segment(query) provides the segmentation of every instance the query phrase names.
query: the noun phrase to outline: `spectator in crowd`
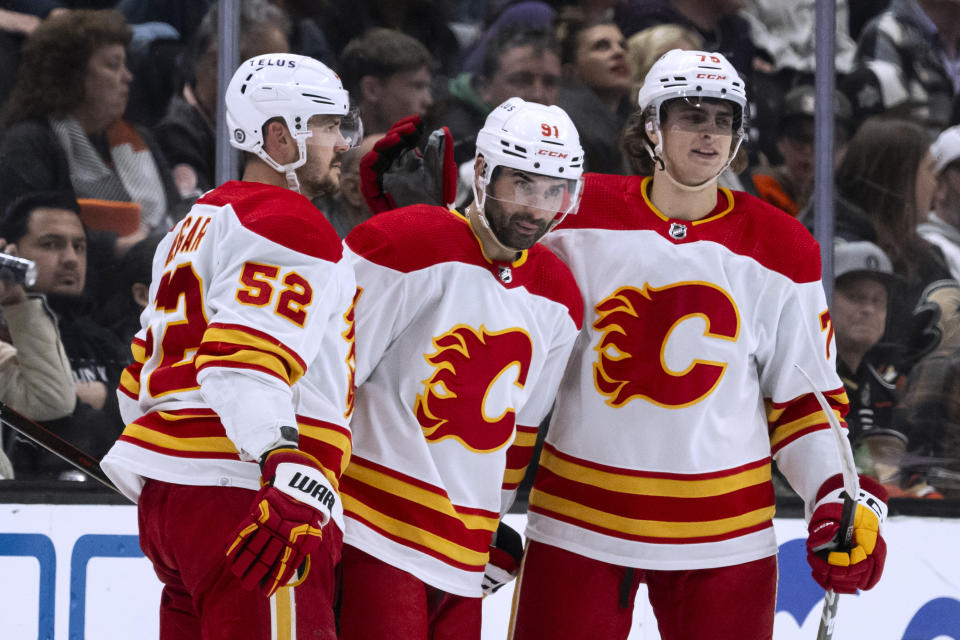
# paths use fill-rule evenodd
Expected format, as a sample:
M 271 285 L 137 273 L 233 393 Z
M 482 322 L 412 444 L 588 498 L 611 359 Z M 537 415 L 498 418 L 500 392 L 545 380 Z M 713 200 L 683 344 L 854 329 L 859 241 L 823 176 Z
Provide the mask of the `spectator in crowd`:
M 37 282 L 26 290 L 44 295 L 57 318 L 57 326 L 76 385 L 76 406 L 70 416 L 45 423 L 49 428 L 99 460 L 123 429 L 115 391 L 123 368 L 130 360 L 128 347 L 94 320 L 90 302 L 83 294 L 87 267 L 87 242 L 78 204 L 70 192 L 39 192 L 21 197 L 9 207 L 0 225 L 0 236 L 16 246 L 19 256 L 35 261 L 37 268 Z M 9 455 L 20 478 L 51 478 L 80 479 L 85 477 L 57 457 L 23 441 L 16 441 Z
M 628 39 L 627 44 L 628 53 L 627 58 L 631 76 L 631 84 L 630 97 L 632 105 L 636 107 L 638 93 L 649 70 L 656 61 L 665 53 L 673 49 L 702 50 L 703 46 L 703 39 L 697 31 L 681 25 L 667 23 L 652 26 L 637 32 Z
M 905 96 L 908 118 L 926 126 L 932 136 L 949 125 L 953 99 L 960 88 L 960 3 L 941 0 L 892 0 L 888 8 L 867 23 L 860 35 L 857 45 L 857 62 L 863 64 L 878 61 L 886 64 L 893 73 L 885 81 L 893 86 L 886 89 Z
M 960 284 L 952 279 L 932 283 L 924 292 L 920 303 L 935 305 L 936 328 L 940 335 L 939 347 L 916 364 L 908 376 L 898 412 L 901 416 L 901 428 L 909 440 L 910 454 L 941 459 L 936 466 L 925 465 L 923 470 L 927 480 L 946 498 L 960 498 Z
M 548 31 L 521 27 L 517 29 L 505 29 L 488 44 L 480 71 L 476 73 L 465 72 L 450 80 L 447 94 L 428 121 L 426 129 L 431 130 L 442 125 L 448 126 L 455 142 L 454 158 L 458 165 L 473 164 L 476 135 L 492 108 L 512 97 L 519 97 L 526 101 L 549 105 L 557 103 L 557 87 L 561 73 L 559 50 L 553 37 Z
M 416 39 L 399 31 L 382 28 L 372 28 L 362 36 L 350 41 L 341 54 L 341 73 L 344 83 L 360 111 L 365 134 L 386 133 L 394 122 L 409 115 L 423 115 L 433 103 L 431 86 L 434 63 L 428 50 Z
M 939 250 L 918 235 L 915 228 L 929 210 L 935 188 L 934 163 L 926 130 L 920 125 L 899 119 L 872 118 L 861 125 L 850 141 L 836 173 L 835 236 L 849 241 L 866 240 L 877 244 L 891 260 L 894 272 L 903 279 L 904 285 L 894 290 L 888 303 L 889 314 L 885 342 L 904 344 L 910 335 L 911 313 L 924 287 L 932 281 L 950 277 L 945 261 Z M 809 225 L 813 219 L 812 202 L 798 217 Z
M 951 276 L 960 281 L 960 126 L 954 126 L 942 132 L 931 147 L 937 183 L 933 201 L 933 209 L 926 219 L 922 219 L 917 229 L 920 236 L 940 249 L 946 260 Z
M 812 85 L 799 85 L 788 92 L 783 102 L 783 109 L 778 123 L 777 149 L 783 162 L 775 166 L 763 165 L 754 168 L 751 173 L 754 189 L 759 197 L 796 217 L 807 204 L 813 192 L 814 184 L 814 172 L 815 90 Z M 837 91 L 833 102 L 834 122 L 834 165 L 838 165 L 843 158 L 853 125 L 851 105 L 845 96 Z
M 755 68 L 752 77 L 752 93 L 755 112 L 751 118 L 752 143 L 771 163 L 779 164 L 783 159 L 778 152 L 780 131 L 778 123 L 786 93 L 798 85 L 814 84 L 814 71 L 816 63 L 815 37 L 815 0 L 794 0 L 788 3 L 781 0 L 747 0 L 739 15 L 748 20 L 751 37 L 762 57 L 769 60 L 769 68 L 765 65 Z M 853 70 L 856 44 L 849 32 L 848 0 L 834 0 L 836 19 L 834 68 L 841 78 Z
M 899 373 L 887 363 L 872 357 L 871 352 L 883 338 L 886 324 L 889 292 L 895 284 L 895 278 L 890 260 L 877 245 L 866 241 L 845 242 L 841 240 L 834 244 L 834 285 L 830 316 L 836 341 L 837 369 L 846 390 L 850 408 L 846 416 L 849 437 L 855 449 L 863 435 L 875 428 L 891 428 L 893 410 L 897 400 L 896 385 Z
M 509 3 L 493 16 L 473 45 L 465 55 L 462 70 L 466 72 L 475 73 L 481 70 L 489 43 L 506 30 L 536 29 L 549 30 L 556 16 L 556 11 L 546 2 L 538 0 L 525 0 L 520 2 Z
M 626 54 L 626 42 L 619 28 L 613 22 L 587 23 L 581 11 L 571 10 L 562 14 L 556 27 L 563 68 L 563 82 L 558 90 L 557 104 L 567 112 L 579 130 L 585 153 L 585 167 L 588 171 L 612 174 L 627 174 L 626 164 L 619 147 L 620 135 L 632 107 L 628 95 L 632 87 L 629 67 Z
M 218 5 L 214 3 L 202 21 L 185 53 L 184 72 L 186 79 L 178 95 L 174 95 L 169 104 L 166 113 L 154 130 L 160 148 L 168 164 L 180 196 L 193 199 L 215 186 L 216 144 L 214 129 L 218 101 L 217 92 L 217 68 Z M 267 0 L 243 0 L 239 4 L 239 54 L 241 61 L 270 52 L 283 53 L 291 50 L 286 35 L 290 22 L 282 10 Z
M 9 95 L 20 63 L 21 51 L 25 38 L 38 26 L 43 18 L 52 13 L 63 10 L 58 2 L 51 1 L 38 3 L 37 12 L 33 14 L 22 7 L 12 11 L 9 7 L 0 9 L 0 69 L 4 69 L 0 76 L 0 104 L 4 103 Z
M 631 0 L 615 8 L 615 21 L 627 38 L 640 31 L 654 25 L 666 23 L 678 24 L 697 31 L 704 40 L 703 50 L 721 53 L 736 68 L 743 78 L 749 78 L 753 71 L 754 61 L 758 53 L 751 38 L 750 25 L 738 12 L 746 5 L 746 0 Z
M 73 413 L 77 401 L 72 372 L 56 327 L 56 320 L 42 296 L 26 293 L 24 286 L 11 278 L 0 267 L 0 311 L 3 323 L 0 327 L 0 401 L 32 420 L 43 421 L 62 418 Z M 0 479 L 13 478 L 13 468 L 5 454 L 5 446 L 0 446 Z M 0 238 L 0 252 L 16 255 L 16 246 Z M 0 427 L 0 445 L 12 439 L 13 435 Z
M 123 120 L 131 78 L 125 62 L 130 31 L 121 14 L 111 10 L 78 10 L 60 13 L 45 20 L 27 39 L 17 80 L 6 107 L 7 130 L 0 147 L 0 196 L 6 204 L 13 198 L 34 191 L 62 191 L 72 186 L 77 198 L 136 203 L 140 211 L 141 233 L 127 238 L 126 249 L 155 228 L 166 228 L 179 213 L 180 198 L 163 158 L 149 133 Z
M 342 156 L 340 170 L 340 189 L 335 195 L 317 198 L 313 202 L 324 214 L 340 238 L 345 238 L 353 228 L 373 215 L 362 194 L 359 167 L 361 158 L 372 149 L 375 144 L 384 137 L 383 133 L 370 135 L 365 135 L 359 145 L 345 152 Z
M 136 244 L 120 259 L 115 279 L 116 287 L 112 295 L 96 316 L 100 324 L 114 333 L 123 345 L 129 345 L 140 328 L 140 317 L 149 300 L 149 288 L 151 281 L 151 264 L 155 250 L 162 236 L 158 234 L 152 234 Z

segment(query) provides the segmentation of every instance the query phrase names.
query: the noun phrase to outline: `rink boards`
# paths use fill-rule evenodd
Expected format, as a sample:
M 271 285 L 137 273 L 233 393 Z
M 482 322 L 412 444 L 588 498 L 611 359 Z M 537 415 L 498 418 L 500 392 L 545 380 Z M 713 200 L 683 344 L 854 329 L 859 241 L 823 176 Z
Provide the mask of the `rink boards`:
M 160 585 L 137 543 L 136 509 L 132 506 L 102 505 L 0 504 L 0 636 L 5 640 L 99 640 L 156 638 Z M 841 596 L 835 640 L 870 638 L 876 640 L 960 640 L 960 520 L 898 516 L 887 522 L 885 536 L 890 549 L 883 581 L 873 590 L 857 596 Z M 809 640 L 815 637 L 824 594 L 808 575 L 804 547 L 805 527 L 801 519 L 785 518 L 775 520 L 780 547 L 780 583 L 775 633 L 775 640 Z M 504 639 L 512 596 L 512 584 L 484 601 L 484 640 Z M 630 640 L 655 640 L 659 638 L 642 586 Z M 526 516 L 510 513 L 506 521 L 522 532 Z

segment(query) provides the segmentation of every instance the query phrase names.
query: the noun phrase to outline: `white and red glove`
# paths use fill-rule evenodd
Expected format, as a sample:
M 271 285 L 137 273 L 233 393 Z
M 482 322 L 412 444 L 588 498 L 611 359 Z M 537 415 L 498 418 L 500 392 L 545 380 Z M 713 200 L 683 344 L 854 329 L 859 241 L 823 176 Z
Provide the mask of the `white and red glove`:
M 490 595 L 514 579 L 517 575 L 523 554 L 523 542 L 519 533 L 515 530 L 501 521 L 492 539 L 489 552 L 489 559 L 485 569 L 482 585 L 484 596 Z
M 235 539 L 225 551 L 231 570 L 247 589 L 258 588 L 268 597 L 289 583 L 294 574 L 320 545 L 322 537 L 321 529 L 330 519 L 339 497 L 325 476 L 318 461 L 311 456 L 295 448 L 282 447 L 269 451 L 261 459 L 261 481 L 263 485 L 256 495 L 250 513 L 237 529 Z
M 839 474 L 824 482 L 817 494 L 816 501 L 808 528 L 807 551 L 813 577 L 820 586 L 836 593 L 856 593 L 857 589 L 866 590 L 876 585 L 882 574 L 886 553 L 886 545 L 881 533 L 881 526 L 887 515 L 887 491 L 873 479 L 865 476 L 859 476 L 860 489 L 854 514 L 852 547 L 848 549 L 842 548 L 841 541 L 840 521 L 844 502 L 843 481 Z
M 359 169 L 362 193 L 371 211 L 377 213 L 414 204 L 426 204 L 440 206 L 449 206 L 455 201 L 457 185 L 457 168 L 453 155 L 453 139 L 447 126 L 430 133 L 423 152 L 416 148 L 423 134 L 423 126 L 419 115 L 411 115 L 395 122 L 385 136 L 361 159 Z

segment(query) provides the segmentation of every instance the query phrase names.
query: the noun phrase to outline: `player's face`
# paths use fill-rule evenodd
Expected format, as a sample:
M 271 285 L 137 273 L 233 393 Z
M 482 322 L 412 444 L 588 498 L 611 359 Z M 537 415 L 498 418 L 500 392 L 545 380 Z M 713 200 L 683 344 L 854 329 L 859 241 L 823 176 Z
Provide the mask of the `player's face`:
M 664 137 L 664 154 L 674 177 L 683 184 L 692 185 L 699 184 L 714 177 L 728 160 L 733 139 L 734 114 L 732 105 L 724 101 L 694 103 L 683 100 L 675 100 L 663 105 L 661 131 Z
M 77 296 L 83 292 L 87 262 L 86 245 L 86 236 L 78 215 L 70 210 L 40 207 L 30 213 L 26 233 L 16 245 L 20 257 L 35 261 L 37 268 L 37 281 L 31 289 L 38 292 Z
M 308 125 L 314 134 L 306 140 L 307 162 L 296 170 L 302 194 L 309 198 L 335 193 L 339 189 L 340 179 L 340 170 L 343 153 L 349 149 L 349 144 L 342 134 L 340 129 L 341 121 L 340 116 L 330 115 L 320 115 L 311 118 Z
M 515 249 L 530 249 L 548 230 L 567 200 L 568 180 L 539 175 L 503 166 L 488 188 L 484 211 L 491 228 L 499 241 L 506 246 Z
M 848 351 L 864 352 L 878 342 L 884 334 L 887 314 L 887 290 L 883 284 L 871 277 L 851 275 L 846 278 L 839 279 L 834 290 L 831 311 L 838 348 L 841 352 Z

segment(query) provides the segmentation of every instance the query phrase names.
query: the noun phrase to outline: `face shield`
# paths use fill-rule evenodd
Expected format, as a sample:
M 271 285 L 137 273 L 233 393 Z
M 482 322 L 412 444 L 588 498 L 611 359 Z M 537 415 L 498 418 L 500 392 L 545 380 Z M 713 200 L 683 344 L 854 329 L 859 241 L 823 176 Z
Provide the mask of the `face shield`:
M 358 145 L 363 138 L 363 127 L 358 109 L 351 109 L 348 113 L 342 116 L 332 115 L 318 115 L 311 118 L 308 126 L 312 134 L 306 140 L 306 145 L 325 148 L 334 148 L 340 151 L 345 151 Z
M 734 136 L 740 133 L 742 118 L 739 112 L 739 106 L 732 102 L 697 96 L 687 96 L 666 101 L 661 107 L 661 128 L 665 130 L 672 129 L 689 133 Z
M 572 179 L 560 178 L 507 167 L 496 167 L 493 172 L 493 177 L 486 188 L 485 199 L 496 202 L 501 210 L 515 212 L 525 212 L 538 221 L 548 223 L 548 229 L 556 225 L 568 214 L 575 213 L 579 205 L 582 189 L 582 178 Z

